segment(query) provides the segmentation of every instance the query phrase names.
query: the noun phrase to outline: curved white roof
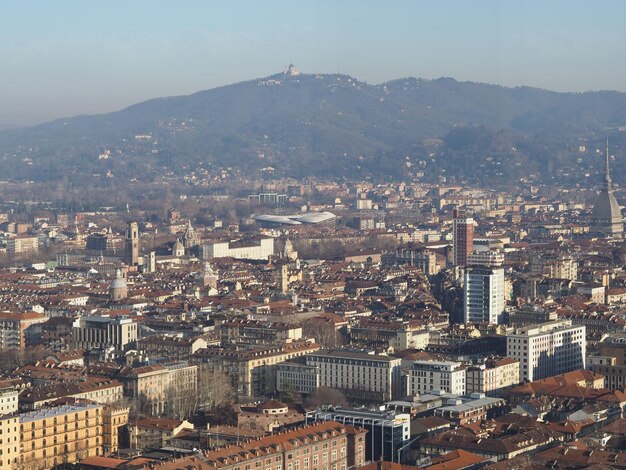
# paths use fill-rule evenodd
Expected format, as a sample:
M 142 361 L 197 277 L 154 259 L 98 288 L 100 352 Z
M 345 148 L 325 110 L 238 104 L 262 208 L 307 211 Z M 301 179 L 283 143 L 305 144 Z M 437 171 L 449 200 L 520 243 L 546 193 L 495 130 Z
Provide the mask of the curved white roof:
M 254 216 L 255 220 L 263 222 L 267 222 L 279 224 L 294 225 L 301 225 L 301 222 L 297 221 L 298 220 L 293 220 L 287 216 L 283 216 L 266 214 L 267 215 L 260 215 Z
M 299 222 L 306 223 L 315 224 L 324 222 L 336 218 L 336 216 L 330 212 L 326 211 L 322 212 L 311 212 L 297 216 L 296 220 L 301 221 Z
M 314 224 L 322 223 L 337 217 L 328 211 L 323 212 L 312 212 L 288 216 L 265 214 L 254 216 L 254 219 L 258 221 L 289 225 Z

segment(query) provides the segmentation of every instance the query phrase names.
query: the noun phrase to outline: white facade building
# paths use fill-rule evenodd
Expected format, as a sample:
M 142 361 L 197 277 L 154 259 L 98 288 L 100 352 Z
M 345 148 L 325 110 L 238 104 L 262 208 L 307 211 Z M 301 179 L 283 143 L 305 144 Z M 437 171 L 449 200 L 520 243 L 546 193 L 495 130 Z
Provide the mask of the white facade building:
M 558 320 L 541 324 L 522 327 L 515 330 L 514 334 L 507 335 L 507 356 L 520 361 L 520 380 L 533 381 L 579 369 L 585 369 L 586 343 L 586 327 L 582 325 L 572 325 L 571 320 Z
M 222 258 L 229 257 L 241 259 L 266 260 L 274 254 L 274 239 L 270 238 L 259 239 L 258 244 L 235 244 L 228 242 L 217 242 L 201 245 L 201 249 L 200 258 L 205 259 Z
M 339 350 L 321 350 L 305 356 L 306 364 L 317 366 L 319 371 L 319 386 L 339 389 L 349 398 L 357 401 L 376 402 L 393 400 L 405 396 L 401 384 L 401 359 L 361 351 Z
M 496 267 L 500 267 L 504 263 L 505 257 L 503 253 L 498 251 L 490 250 L 485 251 L 475 251 L 471 253 L 468 257 L 468 265 L 473 266 Z
M 74 349 L 98 349 L 112 347 L 118 351 L 123 351 L 129 348 L 137 339 L 137 323 L 132 319 L 125 317 L 90 316 L 88 317 L 80 317 L 74 321 L 72 331 L 72 340 Z
M 493 323 L 499 323 L 505 308 L 505 282 L 504 269 L 500 267 L 470 266 L 465 269 L 464 286 L 464 321 L 476 323 L 486 322 Z
M 465 395 L 466 384 L 466 373 L 460 362 L 419 360 L 413 363 L 410 372 L 409 386 L 408 395 L 413 396 L 430 392 L 433 390 L 442 390 L 448 393 Z

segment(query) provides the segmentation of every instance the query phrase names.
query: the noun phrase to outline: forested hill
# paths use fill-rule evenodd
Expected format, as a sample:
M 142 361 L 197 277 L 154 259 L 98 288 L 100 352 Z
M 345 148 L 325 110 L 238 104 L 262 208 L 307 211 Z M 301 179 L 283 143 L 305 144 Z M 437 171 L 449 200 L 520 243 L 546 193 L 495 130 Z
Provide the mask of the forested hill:
M 626 126 L 626 94 L 615 92 L 560 93 L 527 87 L 513 88 L 459 81 L 448 78 L 429 80 L 406 78 L 372 86 L 346 75 L 279 75 L 238 83 L 183 96 L 153 99 L 113 113 L 62 119 L 34 127 L 0 132 L 0 147 L 6 179 L 56 180 L 73 175 L 111 174 L 117 177 L 152 178 L 167 171 L 184 172 L 197 167 L 235 167 L 247 173 L 272 172 L 277 175 L 394 178 L 409 178 L 419 171 L 426 178 L 444 174 L 453 179 L 497 180 L 520 177 L 537 172 L 541 177 L 569 175 L 578 179 L 578 171 L 596 170 L 597 156 L 579 151 L 580 144 L 595 147 L 610 132 L 616 149 L 624 145 L 618 128 Z M 623 166 L 617 161 L 616 180 L 621 180 Z

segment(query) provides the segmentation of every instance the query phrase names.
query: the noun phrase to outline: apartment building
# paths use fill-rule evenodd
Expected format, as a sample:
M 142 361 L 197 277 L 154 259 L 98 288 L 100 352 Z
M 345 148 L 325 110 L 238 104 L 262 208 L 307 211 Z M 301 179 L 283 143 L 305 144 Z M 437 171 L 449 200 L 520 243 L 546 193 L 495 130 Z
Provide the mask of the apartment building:
M 223 344 L 228 343 L 267 344 L 278 342 L 283 342 L 289 340 L 298 340 L 302 339 L 302 325 L 277 322 L 267 322 L 255 320 L 236 319 L 226 321 L 219 326 L 219 330 L 220 338 Z
M 233 387 L 239 397 L 245 397 L 262 396 L 274 388 L 276 381 L 276 365 L 282 362 L 313 353 L 319 350 L 319 345 L 307 340 L 288 342 L 281 344 L 268 346 L 246 345 L 229 345 L 225 347 L 210 346 L 199 350 L 192 356 L 192 362 L 199 365 L 201 369 L 211 372 L 225 373 L 230 379 Z
M 503 314 L 505 309 L 505 282 L 504 269 L 501 267 L 493 267 L 478 265 L 475 265 L 466 267 L 464 278 L 464 322 L 480 323 L 484 322 L 493 323 L 501 323 Z
M 512 358 L 489 358 L 482 364 L 472 365 L 466 369 L 466 394 L 479 393 L 483 393 L 488 396 L 498 396 L 506 390 L 520 383 L 520 361 Z
M 68 382 L 56 383 L 29 388 L 20 393 L 18 402 L 21 410 L 29 411 L 36 410 L 61 398 L 69 398 L 87 400 L 93 401 L 102 404 L 115 403 L 123 398 L 123 384 L 115 380 L 93 378 L 84 382 Z
M 24 350 L 27 346 L 35 343 L 41 336 L 42 328 L 41 324 L 45 323 L 48 319 L 46 316 L 35 312 L 0 312 L 0 350 L 15 349 Z
M 402 397 L 405 393 L 402 387 L 401 372 L 401 359 L 387 356 L 379 355 L 364 351 L 333 349 L 329 350 L 323 350 L 307 355 L 305 359 L 307 365 L 318 367 L 320 378 L 320 386 L 338 389 L 350 400 L 365 402 L 383 402 Z
M 118 377 L 124 384 L 125 397 L 143 400 L 143 411 L 151 415 L 159 415 L 164 413 L 168 398 L 172 398 L 176 395 L 188 393 L 190 396 L 197 389 L 197 365 L 190 365 L 184 362 L 164 365 L 159 364 L 136 367 L 129 366 L 124 368 L 119 372 Z
M 207 347 L 208 343 L 206 339 L 201 337 L 184 337 L 169 335 L 156 335 L 143 338 L 138 341 L 138 349 L 144 351 L 148 358 L 152 360 L 160 358 L 165 358 L 176 361 L 187 360 L 198 350 Z
M 303 363 L 292 361 L 286 361 L 276 365 L 276 390 L 281 391 L 294 391 L 303 394 L 309 394 L 320 387 L 320 376 L 318 367 L 314 365 L 307 365 Z
M 38 237 L 24 236 L 20 235 L 15 238 L 8 239 L 6 243 L 7 245 L 7 253 L 12 255 L 24 253 L 36 253 L 39 248 L 39 244 Z
M 133 448 L 141 449 L 160 448 L 171 444 L 171 439 L 182 430 L 195 428 L 192 424 L 185 420 L 158 418 L 144 418 L 130 425 L 130 443 Z
M 420 269 L 424 274 L 429 276 L 437 274 L 441 268 L 437 263 L 437 255 L 432 251 L 427 250 L 423 248 L 408 248 L 400 248 L 392 252 L 383 253 L 381 258 L 383 266 L 404 265 L 414 266 Z
M 465 369 L 460 362 L 420 360 L 414 362 L 411 366 L 410 373 L 408 394 L 413 396 L 429 392 L 433 390 L 442 390 L 446 392 L 460 395 L 465 394 L 466 386 L 466 374 Z
M 18 411 L 18 398 L 19 392 L 12 384 L 8 384 L 0 387 L 0 416 L 14 413 Z
M 21 445 L 19 429 L 20 425 L 20 417 L 16 415 L 10 414 L 0 418 L 0 435 L 3 437 L 0 440 L 0 468 L 5 469 L 16 470 L 20 469 L 21 453 Z
M 254 469 L 273 470 L 313 470 L 317 469 L 336 470 L 345 470 L 363 466 L 366 460 L 365 452 L 366 430 L 348 425 L 330 421 L 317 423 L 256 439 L 250 440 L 205 453 L 202 459 L 191 457 L 162 463 L 160 470 L 172 470 L 192 467 L 206 469 L 235 470 L 250 470 Z
M 586 327 L 582 325 L 573 325 L 571 320 L 558 320 L 535 325 L 526 326 L 516 329 L 513 334 L 507 335 L 507 356 L 520 361 L 520 380 L 525 381 L 533 381 L 585 368 L 586 346 Z
M 119 423 L 125 423 L 128 419 L 128 409 L 117 410 L 98 404 L 77 401 L 75 403 L 32 411 L 11 419 L 19 419 L 19 434 L 10 437 L 17 445 L 13 447 L 19 451 L 17 457 L 12 457 L 16 452 L 3 453 L 2 458 L 6 457 L 12 463 L 19 455 L 19 468 L 30 469 L 51 468 L 58 465 L 75 463 L 87 457 L 104 455 L 104 443 L 115 441 L 112 435 L 105 436 L 105 416 L 115 414 Z M 119 427 L 108 427 L 106 432 L 117 433 Z M 10 468 L 3 465 L 1 468 Z

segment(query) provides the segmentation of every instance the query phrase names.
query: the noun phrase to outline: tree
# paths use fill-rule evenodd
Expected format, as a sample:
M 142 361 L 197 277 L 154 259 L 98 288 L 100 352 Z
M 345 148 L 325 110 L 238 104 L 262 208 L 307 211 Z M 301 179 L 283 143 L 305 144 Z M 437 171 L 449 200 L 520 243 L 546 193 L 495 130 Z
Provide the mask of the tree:
M 349 404 L 344 394 L 340 391 L 336 389 L 325 387 L 320 387 L 313 391 L 305 402 L 305 407 L 314 409 L 324 405 L 329 405 L 345 407 L 349 407 Z
M 314 338 L 319 345 L 323 348 L 334 348 L 343 345 L 343 339 L 341 335 L 337 330 L 333 322 L 322 318 L 317 317 L 308 320 L 303 323 L 303 335 L 307 338 Z

